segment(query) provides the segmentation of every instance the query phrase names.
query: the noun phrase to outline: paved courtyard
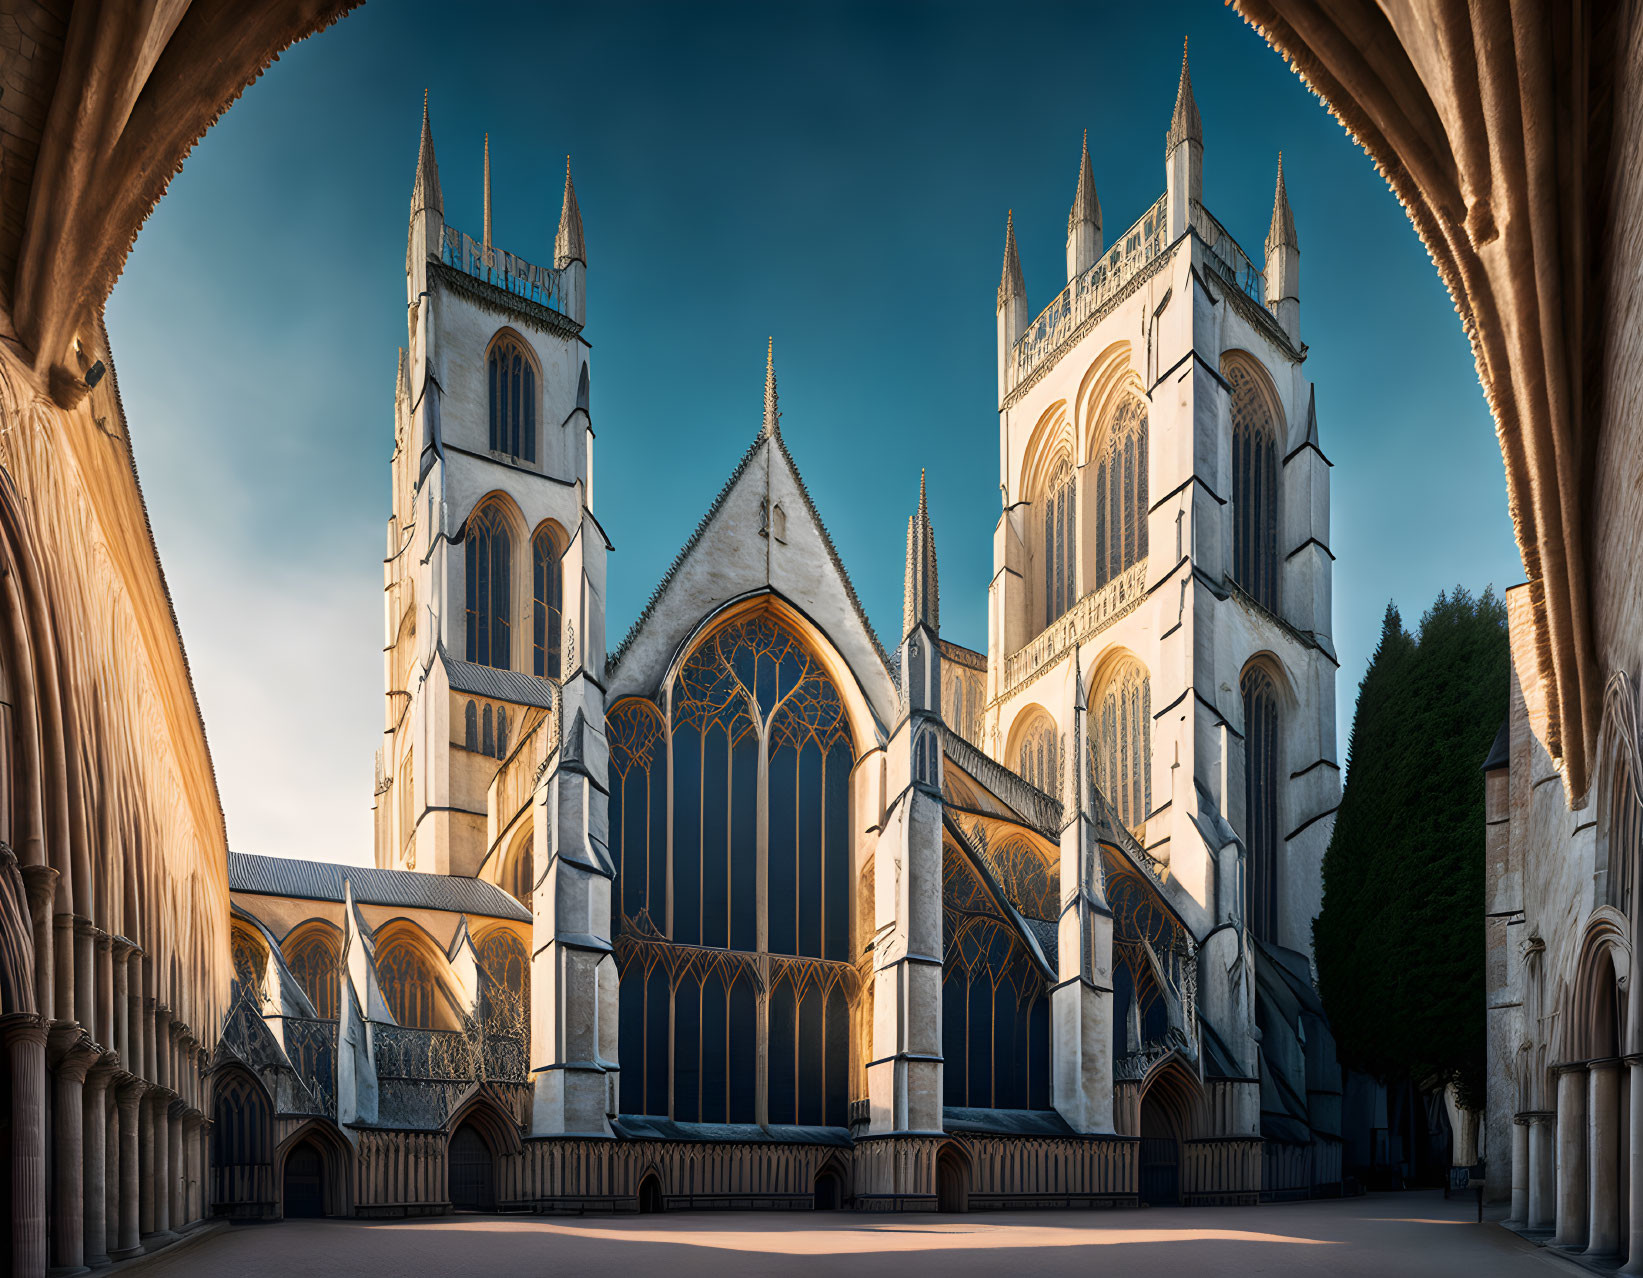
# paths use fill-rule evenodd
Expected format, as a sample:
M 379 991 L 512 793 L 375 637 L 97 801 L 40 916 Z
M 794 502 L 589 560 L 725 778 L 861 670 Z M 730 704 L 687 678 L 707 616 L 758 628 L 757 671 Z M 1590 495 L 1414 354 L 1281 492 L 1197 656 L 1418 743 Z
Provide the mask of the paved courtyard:
M 145 1278 L 299 1276 L 524 1275 L 576 1274 L 580 1278 L 729 1278 L 847 1273 L 853 1278 L 904 1278 L 926 1274 L 950 1278 L 1024 1278 L 1028 1275 L 1301 1275 L 1472 1278 L 1543 1278 L 1580 1271 L 1492 1224 L 1476 1225 L 1475 1203 L 1447 1202 L 1435 1191 L 1244 1209 L 1150 1209 L 883 1218 L 847 1213 L 690 1213 L 639 1217 L 571 1219 L 459 1216 L 414 1222 L 304 1221 L 233 1228 L 144 1266 Z

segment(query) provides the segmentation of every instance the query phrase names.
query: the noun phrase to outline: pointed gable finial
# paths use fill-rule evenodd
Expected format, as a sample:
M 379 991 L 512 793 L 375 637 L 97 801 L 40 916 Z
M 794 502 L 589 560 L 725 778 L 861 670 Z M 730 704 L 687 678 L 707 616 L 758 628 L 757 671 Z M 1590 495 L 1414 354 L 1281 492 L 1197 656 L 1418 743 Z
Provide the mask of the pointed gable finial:
M 1087 128 L 1084 132 L 1080 169 L 1074 200 L 1069 213 L 1068 226 L 1069 237 L 1080 222 L 1091 222 L 1099 232 L 1102 222 L 1102 215 L 1096 190 L 1088 144 Z
M 488 254 L 492 246 L 492 202 L 491 171 L 488 132 L 484 136 L 483 169 L 483 247 Z
M 1166 142 L 1166 156 L 1183 142 L 1190 141 L 1196 142 L 1201 146 L 1203 141 L 1201 117 L 1193 95 L 1188 60 L 1188 45 L 1184 38 L 1182 63 L 1177 98 Z
M 908 525 L 904 593 L 904 637 L 921 625 L 939 635 L 939 593 L 936 550 L 933 531 L 928 515 L 925 474 L 921 469 L 920 490 L 917 513 L 909 517 Z
M 780 433 L 780 413 L 778 401 L 777 385 L 773 359 L 773 335 L 767 340 L 767 362 L 765 382 L 764 412 L 762 434 L 767 438 L 773 438 Z
M 1278 156 L 1275 196 L 1271 222 L 1265 242 L 1269 249 L 1282 246 L 1298 248 L 1298 242 L 1293 214 L 1288 198 L 1284 175 L 1282 151 Z
M 1013 226 L 1013 209 L 1007 213 L 1006 241 L 1001 279 L 998 291 L 997 309 L 1002 310 L 1007 303 L 1015 298 L 1025 298 L 1026 292 Z
M 418 159 L 413 188 L 411 211 L 413 217 L 419 212 L 426 210 L 442 215 L 442 197 L 431 131 L 427 90 L 425 90 Z
M 582 220 L 571 175 L 570 158 L 567 154 L 563 204 L 555 244 L 555 265 L 561 270 L 574 260 L 586 264 L 586 255 Z

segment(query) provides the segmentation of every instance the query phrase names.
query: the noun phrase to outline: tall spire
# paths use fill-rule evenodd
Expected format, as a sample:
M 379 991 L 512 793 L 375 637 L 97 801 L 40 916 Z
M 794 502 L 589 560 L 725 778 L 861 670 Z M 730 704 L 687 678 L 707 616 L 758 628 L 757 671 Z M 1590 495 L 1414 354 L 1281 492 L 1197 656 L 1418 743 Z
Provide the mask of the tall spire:
M 418 161 L 414 183 L 411 210 L 412 217 L 425 209 L 442 215 L 442 197 L 431 131 L 427 91 L 425 90 Z
M 762 433 L 765 438 L 773 438 L 779 434 L 780 429 L 779 422 L 781 414 L 779 410 L 776 378 L 773 361 L 773 336 L 768 339 L 767 348 L 767 363 L 765 385 L 764 412 Z
M 484 136 L 483 181 L 483 247 L 488 253 L 492 246 L 492 222 L 491 173 L 488 131 Z
M 567 154 L 564 194 L 561 215 L 555 242 L 555 267 L 562 269 L 573 261 L 579 261 L 586 265 L 586 255 L 582 220 L 577 201 L 570 166 L 570 158 Z
M 1187 41 L 1183 41 L 1183 56 L 1177 98 L 1166 142 L 1166 154 L 1172 152 L 1183 141 L 1195 141 L 1201 146 L 1203 142 L 1201 117 L 1193 95 L 1188 60 Z
M 1003 265 L 998 294 L 998 309 L 1002 310 L 1008 301 L 1015 298 L 1025 298 L 1026 292 L 1013 226 L 1013 209 L 1007 213 L 1007 229 Z
M 1096 190 L 1088 144 L 1087 128 L 1084 133 L 1080 170 L 1073 203 L 1069 212 L 1068 233 L 1070 237 L 1080 222 L 1091 222 L 1099 232 L 1103 220 Z
M 1265 241 L 1269 248 L 1284 246 L 1299 248 L 1293 214 L 1288 199 L 1284 177 L 1282 151 L 1278 156 L 1277 176 L 1274 205 L 1270 227 Z
M 934 633 L 939 633 L 939 595 L 936 548 L 933 530 L 928 516 L 925 473 L 921 470 L 919 501 L 916 515 L 910 516 L 908 523 L 904 594 L 904 637 L 922 624 Z

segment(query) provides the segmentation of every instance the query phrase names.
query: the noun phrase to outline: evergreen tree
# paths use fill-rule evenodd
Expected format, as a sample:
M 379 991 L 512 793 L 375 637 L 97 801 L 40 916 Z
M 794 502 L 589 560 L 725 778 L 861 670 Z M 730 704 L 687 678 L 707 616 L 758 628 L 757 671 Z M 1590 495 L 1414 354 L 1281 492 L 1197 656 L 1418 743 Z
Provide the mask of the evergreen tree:
M 1324 903 L 1314 929 L 1320 988 L 1343 1063 L 1389 1082 L 1408 1080 L 1422 1087 L 1455 1081 L 1466 1104 L 1481 1100 L 1484 1050 L 1484 798 L 1481 765 L 1507 708 L 1509 670 L 1504 607 L 1490 589 L 1477 599 L 1459 587 L 1440 594 L 1411 637 L 1394 605 L 1389 603 L 1379 643 L 1362 682 L 1349 742 L 1347 779 L 1324 867 Z

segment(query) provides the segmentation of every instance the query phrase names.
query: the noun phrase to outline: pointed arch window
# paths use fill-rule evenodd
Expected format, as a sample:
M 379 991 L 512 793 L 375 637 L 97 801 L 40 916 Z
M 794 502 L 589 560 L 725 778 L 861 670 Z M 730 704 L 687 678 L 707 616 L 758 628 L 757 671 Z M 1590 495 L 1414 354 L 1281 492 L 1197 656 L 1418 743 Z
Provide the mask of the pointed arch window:
M 1045 618 L 1046 625 L 1060 617 L 1076 599 L 1076 492 L 1073 469 L 1069 458 L 1063 457 L 1052 471 L 1043 496 L 1043 547 Z
M 1097 786 L 1123 825 L 1139 838 L 1150 809 L 1151 719 L 1149 674 L 1137 661 L 1127 659 L 1111 676 L 1101 697 L 1094 727 L 1093 742 Z
M 322 924 L 312 924 L 299 930 L 293 938 L 288 938 L 283 947 L 288 966 L 315 1008 L 317 1016 L 323 1019 L 335 1019 L 338 1014 L 338 983 L 339 949 L 335 939 Z
M 1245 772 L 1245 827 L 1247 899 L 1246 918 L 1256 938 L 1270 942 L 1276 939 L 1278 917 L 1277 862 L 1280 836 L 1278 826 L 1279 747 L 1279 706 L 1276 683 L 1266 668 L 1255 664 L 1246 670 L 1241 681 L 1244 718 L 1246 763 Z
M 544 524 L 533 536 L 533 673 L 539 676 L 561 678 L 561 642 L 563 591 L 562 549 L 553 530 Z
M 1147 556 L 1147 514 L 1148 510 L 1147 443 L 1148 416 L 1145 401 L 1129 395 L 1115 412 L 1096 470 L 1094 501 L 1094 588 L 1098 588 Z
M 511 557 L 512 539 L 500 505 L 489 501 L 471 515 L 466 532 L 466 658 L 473 663 L 504 669 L 510 668 Z
M 1060 792 L 1058 782 L 1061 768 L 1059 741 L 1055 726 L 1046 715 L 1036 714 L 1034 722 L 1021 739 L 1017 754 L 1017 772 L 1021 777 L 1046 794 L 1056 795 Z
M 385 1002 L 398 1025 L 408 1028 L 434 1029 L 436 979 L 431 965 L 414 943 L 396 936 L 381 946 L 377 958 L 377 976 Z
M 1610 745 L 1619 755 L 1613 763 L 1607 836 L 1607 902 L 1631 919 L 1640 849 L 1643 845 L 1643 809 L 1625 746 L 1618 734 L 1611 738 Z
M 537 377 L 535 362 L 520 340 L 511 334 L 503 334 L 492 343 L 488 358 L 489 424 L 489 449 L 532 464 L 536 459 Z
M 1233 474 L 1232 495 L 1234 527 L 1232 575 L 1235 581 L 1255 600 L 1270 611 L 1278 611 L 1278 525 L 1279 445 L 1276 418 L 1270 399 L 1258 379 L 1258 373 L 1244 360 L 1236 359 L 1227 363 L 1223 373 L 1230 388 Z
M 471 699 L 466 702 L 464 714 L 464 745 L 467 750 L 478 753 L 480 749 L 479 724 L 476 702 Z
M 850 774 L 856 760 L 843 697 L 813 652 L 777 618 L 762 611 L 715 629 L 686 659 L 665 696 L 663 712 L 647 701 L 624 698 L 609 711 L 610 845 L 618 860 L 616 946 L 620 983 L 621 1112 L 671 1116 L 680 1121 L 847 1125 L 850 1005 L 859 979 L 851 959 Z M 763 1062 L 765 1113 L 756 1115 L 754 1077 Z

